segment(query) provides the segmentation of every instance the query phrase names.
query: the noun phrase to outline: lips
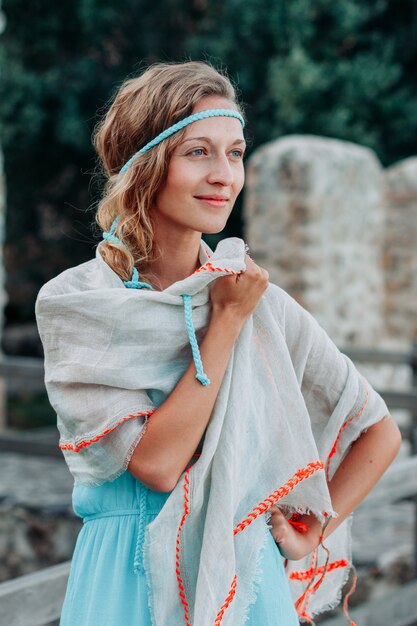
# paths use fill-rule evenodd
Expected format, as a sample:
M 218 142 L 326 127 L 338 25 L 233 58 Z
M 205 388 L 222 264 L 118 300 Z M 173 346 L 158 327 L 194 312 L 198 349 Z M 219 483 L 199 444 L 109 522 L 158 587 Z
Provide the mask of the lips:
M 199 196 L 195 196 L 196 199 L 206 207 L 210 206 L 218 209 L 220 208 L 224 208 L 228 206 L 229 198 L 225 196 L 214 194 L 215 195 Z
M 203 200 L 222 201 L 228 201 L 229 199 L 228 197 L 221 195 L 213 194 L 215 195 L 194 196 L 198 199 Z

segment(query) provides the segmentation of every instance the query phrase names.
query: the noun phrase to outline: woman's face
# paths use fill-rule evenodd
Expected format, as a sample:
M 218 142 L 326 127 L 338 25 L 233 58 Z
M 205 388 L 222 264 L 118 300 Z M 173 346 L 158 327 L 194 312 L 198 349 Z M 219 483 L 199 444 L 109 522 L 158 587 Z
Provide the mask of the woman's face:
M 186 127 L 183 140 L 175 149 L 169 164 L 166 183 L 157 196 L 153 212 L 156 228 L 165 226 L 178 231 L 197 231 L 201 233 L 218 233 L 223 229 L 232 210 L 235 201 L 244 184 L 244 174 L 243 157 L 245 146 L 242 125 L 237 118 L 215 117 L 198 120 Z M 223 108 L 236 109 L 235 105 L 228 100 L 217 96 L 209 96 L 202 99 L 194 109 L 193 113 L 206 109 Z

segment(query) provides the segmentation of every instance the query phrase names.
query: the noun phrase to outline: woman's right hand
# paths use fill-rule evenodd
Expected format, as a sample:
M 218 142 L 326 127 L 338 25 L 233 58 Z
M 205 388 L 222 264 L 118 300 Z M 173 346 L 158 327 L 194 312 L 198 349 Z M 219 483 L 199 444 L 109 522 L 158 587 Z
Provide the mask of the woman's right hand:
M 245 257 L 246 271 L 237 275 L 223 276 L 216 279 L 212 285 L 210 294 L 213 313 L 224 311 L 232 312 L 233 316 L 238 320 L 244 321 L 253 311 L 256 307 L 261 297 L 267 288 L 269 283 L 269 274 L 267 270 L 259 266 L 247 255 Z

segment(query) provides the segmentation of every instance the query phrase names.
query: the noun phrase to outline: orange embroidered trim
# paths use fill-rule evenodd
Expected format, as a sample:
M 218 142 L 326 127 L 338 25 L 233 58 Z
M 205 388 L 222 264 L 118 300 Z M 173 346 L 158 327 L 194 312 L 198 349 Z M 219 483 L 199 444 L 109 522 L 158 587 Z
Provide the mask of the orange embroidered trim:
M 206 263 L 192 273 L 195 274 L 199 273 L 203 271 L 216 272 L 225 272 L 231 274 L 238 275 L 236 274 L 242 273 L 236 271 L 225 268 L 219 267 L 214 267 L 210 261 L 207 261 Z
M 248 516 L 234 528 L 233 533 L 235 535 L 242 531 L 249 525 L 259 516 L 264 513 L 276 503 L 294 489 L 299 483 L 313 475 L 316 471 L 323 470 L 325 465 L 320 461 L 310 463 L 305 467 L 300 469 L 281 487 L 252 509 Z M 179 591 L 179 595 L 184 609 L 185 626 L 191 626 L 189 615 L 189 606 L 186 599 L 184 586 L 180 570 L 180 539 L 182 528 L 189 513 L 189 501 L 188 497 L 189 489 L 189 479 L 188 474 L 191 468 L 188 468 L 184 476 L 184 513 L 181 519 L 177 533 L 176 544 L 176 573 Z M 220 626 L 222 620 L 226 609 L 231 605 L 236 593 L 237 579 L 237 575 L 235 574 L 228 594 L 224 603 L 220 609 L 215 619 L 214 626 Z M 310 619 L 306 613 L 299 616 Z
M 363 412 L 368 402 L 369 398 L 369 388 L 368 383 L 365 379 L 366 385 L 366 394 L 364 403 L 358 412 L 354 415 L 345 421 L 342 425 L 333 444 L 332 448 L 328 456 L 326 466 L 326 477 L 328 481 L 329 479 L 330 463 L 332 458 L 336 453 L 338 444 L 341 436 L 344 430 L 351 422 L 359 417 Z
M 191 626 L 189 615 L 189 606 L 186 599 L 184 586 L 180 570 L 180 539 L 183 525 L 190 511 L 189 506 L 189 475 L 190 467 L 185 471 L 183 488 L 184 492 L 184 511 L 178 529 L 176 539 L 176 576 L 179 590 L 179 594 L 182 605 L 183 605 L 184 615 L 186 626 Z
M 307 523 L 300 522 L 299 520 L 301 516 L 299 513 L 295 512 L 292 516 L 288 521 L 294 528 L 295 530 L 301 534 L 304 534 L 308 532 L 309 524 Z
M 236 573 L 231 584 L 230 590 L 228 594 L 224 603 L 220 609 L 215 619 L 214 626 L 220 626 L 225 611 L 230 605 L 234 598 L 236 592 L 237 580 L 237 576 Z
M 326 553 L 326 558 L 324 566 L 322 566 L 321 577 L 315 583 L 312 589 L 312 593 L 316 593 L 323 581 L 328 572 L 328 569 L 330 557 L 330 553 L 328 549 L 323 543 L 323 535 L 321 535 L 320 540 L 320 544 Z M 320 573 L 318 571 L 318 569 L 316 573 Z
M 126 417 L 122 418 L 114 427 L 106 429 L 103 433 L 89 440 L 84 440 L 79 443 L 75 446 L 71 444 L 60 444 L 59 447 L 62 450 L 69 450 L 78 453 L 82 449 L 100 440 L 113 431 L 120 425 L 124 422 L 131 419 L 135 419 L 142 416 L 149 417 L 154 413 L 156 409 L 146 411 L 142 412 L 138 412 L 134 414 L 130 414 Z
M 265 512 L 294 489 L 299 483 L 313 475 L 317 471 L 324 469 L 322 461 L 310 462 L 306 467 L 300 469 L 281 487 L 266 498 L 256 506 L 252 510 L 244 520 L 237 524 L 233 531 L 234 535 L 235 535 L 242 531 L 258 517 Z
M 299 613 L 298 612 L 298 617 L 306 620 L 311 624 L 314 626 L 314 622 L 312 617 L 304 611 L 303 611 Z
M 296 521 L 289 519 L 288 522 L 290 524 L 294 527 L 295 530 L 301 534 L 304 534 L 308 532 L 309 524 Z
M 289 579 L 292 580 L 304 581 L 305 580 L 311 580 L 315 575 L 324 573 L 324 566 L 316 568 L 311 567 L 309 570 L 303 571 L 294 571 L 289 574 Z M 327 565 L 327 573 L 339 568 L 344 567 L 348 567 L 349 565 L 348 561 L 344 559 L 332 562 Z
M 310 598 L 313 592 L 311 585 L 313 579 L 316 573 L 318 559 L 317 556 L 317 547 L 313 552 L 311 558 L 311 567 L 309 571 L 312 570 L 312 574 L 311 579 L 308 583 L 306 588 L 300 597 L 295 601 L 294 605 L 296 609 L 298 616 L 305 619 L 311 623 L 313 623 L 312 617 L 307 613 L 307 609 Z
M 312 566 L 307 572 L 294 572 L 294 577 L 291 573 L 289 579 L 305 580 L 309 581 L 306 588 L 301 596 L 296 600 L 295 605 L 299 617 L 305 618 L 312 624 L 314 624 L 312 617 L 307 614 L 307 609 L 312 595 L 316 593 L 326 576 L 328 572 L 332 571 L 340 567 L 348 566 L 348 562 L 344 560 L 336 561 L 332 563 L 329 563 L 330 553 L 328 549 L 323 543 L 323 535 L 320 539 L 320 544 L 326 553 L 326 560 L 324 565 L 320 567 L 317 567 L 317 548 L 313 553 L 311 562 Z M 317 581 L 313 584 L 315 576 L 320 576 Z M 353 622 L 350 626 L 356 626 Z

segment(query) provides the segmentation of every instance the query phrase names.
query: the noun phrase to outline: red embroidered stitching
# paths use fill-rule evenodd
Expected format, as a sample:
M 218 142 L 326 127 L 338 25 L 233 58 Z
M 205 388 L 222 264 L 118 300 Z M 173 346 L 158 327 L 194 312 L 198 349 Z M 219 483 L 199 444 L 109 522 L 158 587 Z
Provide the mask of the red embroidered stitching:
M 178 529 L 176 539 L 176 576 L 179 590 L 179 594 L 182 605 L 183 605 L 184 615 L 186 626 L 191 626 L 189 615 L 189 606 L 186 599 L 184 586 L 180 570 L 180 538 L 183 526 L 190 511 L 189 506 L 189 500 L 188 496 L 189 492 L 189 474 L 190 468 L 185 471 L 183 488 L 184 492 L 184 511 Z
M 234 598 L 236 592 L 237 580 L 237 575 L 235 574 L 228 594 L 224 603 L 220 609 L 215 619 L 214 626 L 220 626 L 225 611 L 230 605 Z
M 322 571 L 320 572 L 321 576 L 315 583 L 312 589 L 312 593 L 316 593 L 323 581 L 327 575 L 328 571 L 330 556 L 330 552 L 323 542 L 323 535 L 321 535 L 320 538 L 320 544 L 323 549 L 326 553 L 326 558 L 325 563 L 322 567 Z
M 303 534 L 307 533 L 309 528 L 309 524 L 307 523 L 300 522 L 301 514 L 297 512 L 295 512 L 289 520 L 288 518 L 288 523 L 292 525 L 293 526 L 295 530 L 301 534 Z
M 152 409 L 147 411 L 130 414 L 126 417 L 122 418 L 114 427 L 106 429 L 102 434 L 95 437 L 89 440 L 84 440 L 75 446 L 71 444 L 60 444 L 59 447 L 62 450 L 67 450 L 72 451 L 78 453 L 82 449 L 98 441 L 103 438 L 111 432 L 115 430 L 119 425 L 128 420 L 137 418 L 143 416 L 150 417 L 154 413 L 156 409 Z
M 306 588 L 302 594 L 295 602 L 295 606 L 298 616 L 303 618 L 313 623 L 312 617 L 307 614 L 307 609 L 310 598 L 312 594 L 311 584 L 314 577 L 316 575 L 318 558 L 317 560 L 317 547 L 313 552 L 311 558 L 311 568 L 310 568 L 313 572 L 311 579 L 308 583 Z
M 281 487 L 252 509 L 248 516 L 234 528 L 233 533 L 235 535 L 242 531 L 249 525 L 259 516 L 264 513 L 276 503 L 294 489 L 299 483 L 313 475 L 316 471 L 323 470 L 325 465 L 320 461 L 310 463 L 305 467 L 300 469 Z M 184 610 L 184 615 L 186 626 L 191 626 L 189 619 L 189 606 L 185 594 L 184 586 L 180 570 L 180 539 L 182 528 L 189 513 L 189 505 L 188 492 L 189 479 L 188 474 L 191 468 L 188 468 L 184 476 L 184 513 L 181 519 L 177 533 L 176 542 L 176 573 L 179 590 L 179 594 Z M 237 579 L 237 575 L 235 574 L 228 594 L 224 603 L 220 609 L 215 619 L 214 626 L 220 626 L 222 620 L 226 609 L 231 605 L 236 593 Z M 305 612 L 299 616 L 311 619 Z
M 320 461 L 310 463 L 305 467 L 298 470 L 284 485 L 274 492 L 253 508 L 246 518 L 236 525 L 233 532 L 235 535 L 242 531 L 258 517 L 265 512 L 294 489 L 299 483 L 313 475 L 317 471 L 324 469 L 324 464 Z
M 236 275 L 242 273 L 236 271 L 225 268 L 219 267 L 214 267 L 210 261 L 207 261 L 206 263 L 192 273 L 196 274 L 202 271 L 217 272 L 225 272 L 227 273 Z
M 328 481 L 329 479 L 330 463 L 331 459 L 336 453 L 338 444 L 343 431 L 351 422 L 360 416 L 363 412 L 368 402 L 369 398 L 369 388 L 368 383 L 365 379 L 366 387 L 366 394 L 364 403 L 359 411 L 354 415 L 345 421 L 342 425 L 333 444 L 332 448 L 328 456 L 326 466 L 326 477 Z
M 315 575 L 320 574 L 324 572 L 324 565 L 315 569 L 312 566 L 309 570 L 301 571 L 294 571 L 289 574 L 289 580 L 296 580 L 300 581 L 311 580 Z M 332 562 L 327 565 L 327 572 L 330 572 L 339 568 L 344 567 L 348 567 L 349 565 L 348 561 L 344 559 Z
M 296 600 L 295 605 L 298 614 L 300 618 L 302 617 L 314 624 L 313 620 L 307 613 L 307 609 L 312 596 L 318 590 L 328 573 L 340 567 L 345 567 L 349 565 L 346 560 L 342 560 L 329 563 L 330 552 L 323 543 L 323 537 L 321 537 L 321 545 L 326 553 L 326 560 L 323 566 L 317 568 L 317 549 L 312 553 L 311 568 L 304 572 L 295 572 L 291 573 L 289 578 L 301 581 L 308 580 L 307 586 L 301 596 Z M 313 584 L 315 577 L 319 576 L 318 580 Z M 352 621 L 351 626 L 356 626 Z
M 295 530 L 301 534 L 303 534 L 307 533 L 309 528 L 309 524 L 300 522 L 290 519 L 287 521 L 293 526 Z

